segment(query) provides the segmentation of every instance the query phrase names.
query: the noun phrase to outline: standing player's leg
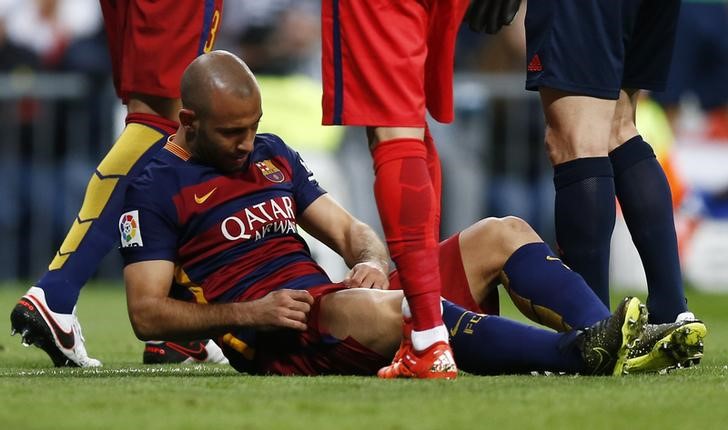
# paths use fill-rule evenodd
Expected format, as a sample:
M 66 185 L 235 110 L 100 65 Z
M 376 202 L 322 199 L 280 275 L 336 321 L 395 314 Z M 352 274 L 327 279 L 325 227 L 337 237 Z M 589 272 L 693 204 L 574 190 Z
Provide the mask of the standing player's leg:
M 439 6 L 413 1 L 380 0 L 365 2 L 345 1 L 323 1 L 322 16 L 324 93 L 323 101 L 324 124 L 368 125 L 369 141 L 375 168 L 375 196 L 391 255 L 403 277 L 402 287 L 413 308 L 414 348 L 419 354 L 430 351 L 427 355 L 434 372 L 424 372 L 416 377 L 454 377 L 456 373 L 447 344 L 447 332 L 442 323 L 439 299 L 441 285 L 439 273 L 431 271 L 430 267 L 438 267 L 438 248 L 440 201 L 440 182 L 439 161 L 430 137 L 425 135 L 425 111 L 445 100 L 439 110 L 449 111 L 449 121 L 452 116 L 452 52 L 456 33 L 468 2 L 460 0 Z M 435 76 L 427 76 L 432 55 L 441 51 L 450 61 L 440 61 L 431 68 L 449 70 L 444 81 Z M 448 364 L 437 369 L 434 365 L 439 356 Z M 433 44 L 432 39 L 450 47 L 449 51 Z M 444 94 L 431 99 L 430 94 L 436 90 Z M 363 32 L 361 22 L 369 23 Z M 428 34 L 435 28 L 437 35 Z
M 95 272 L 101 260 L 118 242 L 117 220 L 122 208 L 124 195 L 129 178 L 137 174 L 177 126 L 172 121 L 146 114 L 129 114 L 124 131 L 96 169 L 87 187 L 82 206 L 65 239 L 45 274 L 19 301 L 11 313 L 12 331 L 21 334 L 24 345 L 34 344 L 47 352 L 56 366 L 73 366 L 88 367 L 99 366 L 101 362 L 87 356 L 79 321 L 76 316 L 76 303 L 82 287 Z
M 98 366 L 101 362 L 88 357 L 78 320 L 75 315 L 75 306 L 81 289 L 97 268 L 99 263 L 119 239 L 117 224 L 128 180 L 139 173 L 156 151 L 177 128 L 176 116 L 180 106 L 179 83 L 182 72 L 190 61 L 203 52 L 211 49 L 220 19 L 222 4 L 221 0 L 206 0 L 197 7 L 182 8 L 172 1 L 146 5 L 132 1 L 101 2 L 114 72 L 114 81 L 118 94 L 129 109 L 125 129 L 97 168 L 88 185 L 81 210 L 45 275 L 20 300 L 11 313 L 12 330 L 21 334 L 24 344 L 34 344 L 46 351 L 56 366 Z M 169 20 L 184 24 L 185 32 L 172 34 L 166 30 Z M 156 22 L 161 31 L 149 32 L 147 28 Z
M 410 304 L 413 325 L 412 342 L 415 356 L 422 358 L 431 355 L 430 351 L 447 356 L 449 352 L 447 331 L 442 322 L 440 303 L 441 280 L 439 270 L 431 270 L 439 266 L 438 234 L 439 230 L 439 196 L 436 190 L 440 187 L 434 184 L 428 168 L 428 152 L 423 140 L 425 129 L 401 129 L 377 128 L 372 131 L 372 152 L 375 168 L 374 192 L 390 254 L 399 271 L 403 290 Z M 438 372 L 453 378 L 457 373 L 451 359 L 452 370 L 443 369 Z
M 614 101 L 565 93 L 561 91 L 542 87 L 540 92 L 547 125 L 545 137 L 550 159 L 554 168 L 555 202 L 555 228 L 557 242 L 565 262 L 583 276 L 605 305 L 609 306 L 609 262 L 611 235 L 614 227 L 616 210 L 612 166 L 607 155 L 608 140 L 615 106 Z
M 637 13 L 631 40 L 627 46 L 622 87 L 627 88 L 621 91 L 614 117 L 609 156 L 614 170 L 616 195 L 619 201 L 626 223 L 644 266 L 649 290 L 648 304 L 651 322 L 662 323 L 675 321 L 678 316 L 687 311 L 682 279 L 673 214 L 671 191 L 664 172 L 657 160 L 651 146 L 643 140 L 637 129 L 635 121 L 638 96 L 638 88 L 661 92 L 665 87 L 672 55 L 674 40 L 680 5 L 679 0 L 644 0 Z
M 611 125 L 622 80 L 624 52 L 623 30 L 630 22 L 626 18 L 639 4 L 626 0 L 618 0 L 619 5 L 615 5 L 613 0 L 589 0 L 584 1 L 534 2 L 528 7 L 525 21 L 526 29 L 528 63 L 526 88 L 530 90 L 539 90 L 546 118 L 546 142 L 554 170 L 554 182 L 556 190 L 555 212 L 557 241 L 565 262 L 582 275 L 605 304 L 609 305 L 609 263 L 610 241 L 615 219 L 614 175 L 608 153 Z
M 651 322 L 662 323 L 675 321 L 676 317 L 687 310 L 683 287 L 674 220 L 671 191 L 665 174 L 650 145 L 643 140 L 634 123 L 637 99 L 637 91 L 623 91 L 619 101 L 615 123 L 619 130 L 615 135 L 615 141 L 620 143 L 608 153 L 614 169 L 616 194 L 626 223 L 643 264 L 648 284 L 648 304 Z

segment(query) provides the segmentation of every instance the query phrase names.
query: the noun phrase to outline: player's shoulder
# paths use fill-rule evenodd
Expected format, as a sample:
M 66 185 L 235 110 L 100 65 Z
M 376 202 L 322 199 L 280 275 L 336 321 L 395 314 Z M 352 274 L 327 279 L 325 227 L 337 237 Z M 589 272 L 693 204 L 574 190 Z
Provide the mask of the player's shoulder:
M 294 150 L 286 144 L 279 136 L 271 133 L 261 133 L 256 135 L 254 146 L 254 153 L 269 156 L 284 155 L 288 155 Z
M 176 153 L 165 146 L 156 153 L 147 164 L 141 173 L 131 180 L 129 186 L 130 190 L 146 194 L 150 196 L 157 196 L 175 193 L 176 189 L 181 182 L 186 170 L 190 169 L 190 163 L 188 163 L 188 157 Z

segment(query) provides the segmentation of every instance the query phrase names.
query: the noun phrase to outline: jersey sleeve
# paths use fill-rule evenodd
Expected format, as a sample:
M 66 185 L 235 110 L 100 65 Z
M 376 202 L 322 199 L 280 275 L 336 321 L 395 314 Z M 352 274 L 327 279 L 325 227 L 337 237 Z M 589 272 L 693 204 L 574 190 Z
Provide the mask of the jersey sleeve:
M 176 218 L 165 205 L 165 199 L 153 185 L 135 181 L 130 184 L 127 190 L 124 208 L 119 220 L 120 250 L 125 265 L 141 261 L 160 260 L 175 261 L 177 251 L 178 233 Z
M 326 192 L 319 184 L 315 178 L 314 174 L 306 164 L 298 152 L 281 142 L 285 149 L 285 155 L 289 162 L 292 170 L 293 191 L 297 209 L 297 215 L 299 215 L 315 200 Z

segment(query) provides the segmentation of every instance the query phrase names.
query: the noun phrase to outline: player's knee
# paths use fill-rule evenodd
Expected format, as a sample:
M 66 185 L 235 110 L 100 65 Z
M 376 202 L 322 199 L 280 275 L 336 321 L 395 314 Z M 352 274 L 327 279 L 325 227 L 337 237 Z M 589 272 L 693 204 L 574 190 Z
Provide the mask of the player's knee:
M 545 142 L 547 153 L 552 165 L 556 165 L 579 158 L 596 157 L 606 156 L 608 151 L 608 144 L 609 128 L 604 129 L 602 133 L 598 133 L 586 127 L 570 127 L 547 125 L 545 133 Z
M 518 217 L 514 216 L 507 216 L 500 219 L 500 222 L 504 225 L 504 229 L 510 232 L 510 234 L 517 235 L 529 234 L 534 232 L 531 226 L 524 220 Z
M 500 226 L 500 236 L 504 244 L 506 244 L 508 248 L 515 249 L 525 244 L 540 240 L 540 238 L 530 225 L 527 222 L 520 218 L 515 216 L 508 216 L 499 219 Z
M 531 243 L 535 241 L 540 241 L 540 238 L 528 223 L 519 217 L 511 216 L 500 218 L 487 218 L 480 221 L 473 226 L 476 230 L 479 242 L 494 250 L 502 249 L 504 253 L 509 253 L 527 243 Z
M 545 145 L 547 154 L 553 166 L 576 158 L 576 150 L 571 147 L 572 144 L 567 137 L 562 131 L 551 126 L 547 126 L 545 132 Z
M 611 151 L 633 137 L 639 134 L 635 122 L 635 117 L 639 90 L 628 90 L 622 89 L 616 106 L 612 122 L 612 127 L 610 135 L 609 150 Z
M 623 144 L 630 139 L 640 134 L 635 125 L 631 118 L 623 118 L 615 119 L 610 137 L 609 148 L 610 152 Z

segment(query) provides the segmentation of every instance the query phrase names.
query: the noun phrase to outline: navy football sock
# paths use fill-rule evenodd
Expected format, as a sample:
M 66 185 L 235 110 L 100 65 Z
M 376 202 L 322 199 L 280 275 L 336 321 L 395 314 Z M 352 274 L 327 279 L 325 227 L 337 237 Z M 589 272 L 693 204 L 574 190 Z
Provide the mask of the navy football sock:
M 650 146 L 638 134 L 613 151 L 609 154 L 614 170 L 615 178 L 615 190 L 629 231 L 643 263 L 647 279 L 649 294 L 647 303 L 651 322 L 656 323 L 672 322 L 678 314 L 687 310 L 684 296 L 673 215 L 671 192 L 665 175 Z
M 612 166 L 608 157 L 594 157 L 577 159 L 554 166 L 554 182 L 556 190 L 555 209 L 555 220 L 557 241 L 565 263 L 581 275 L 604 304 L 609 308 L 609 262 L 611 237 L 615 221 L 615 196 Z
M 496 316 L 483 315 L 468 311 L 450 302 L 443 300 L 443 319 L 450 332 L 450 339 L 454 355 L 460 369 L 471 373 L 484 375 L 510 373 L 525 373 L 533 371 L 546 371 L 575 373 L 583 370 L 583 361 L 579 352 L 574 343 L 577 332 L 556 333 Z
M 553 256 L 551 249 L 544 243 L 530 243 L 521 247 L 511 255 L 504 266 L 501 277 L 504 286 L 519 309 L 531 319 L 559 331 L 565 331 L 571 328 L 585 328 L 609 316 L 610 312 L 585 282 L 581 276 L 564 265 L 560 260 Z
M 122 208 L 128 180 L 141 172 L 148 162 L 166 141 L 175 124 L 171 121 L 150 115 L 140 114 L 131 114 L 128 118 L 128 124 L 112 148 L 96 169 L 88 185 L 82 206 L 76 219 L 47 271 L 35 286 L 44 290 L 48 306 L 56 313 L 71 313 L 77 301 L 82 287 L 95 272 L 101 261 L 119 241 L 118 223 Z

